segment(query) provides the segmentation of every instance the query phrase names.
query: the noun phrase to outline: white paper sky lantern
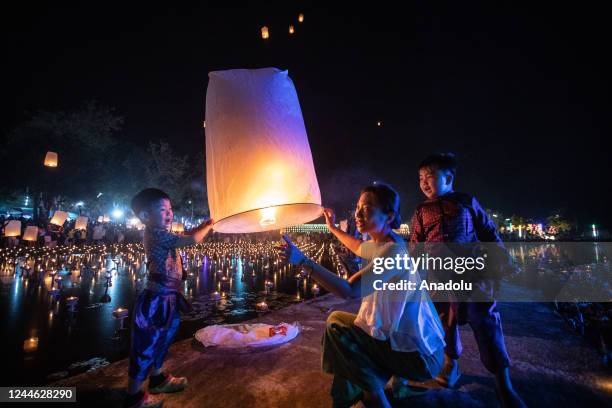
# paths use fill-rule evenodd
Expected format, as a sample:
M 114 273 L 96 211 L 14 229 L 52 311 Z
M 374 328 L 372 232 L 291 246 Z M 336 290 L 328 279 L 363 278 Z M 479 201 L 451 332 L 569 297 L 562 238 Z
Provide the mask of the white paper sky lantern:
M 21 221 L 17 220 L 10 220 L 6 226 L 5 227 L 4 232 L 4 236 L 7 237 L 17 237 L 21 235 Z
M 210 72 L 206 100 L 206 156 L 208 199 L 211 216 L 215 221 L 214 230 L 227 233 L 240 233 L 272 230 L 307 222 L 319 217 L 322 213 L 320 192 L 296 90 L 287 72 L 272 68 L 251 70 L 242 69 Z
M 67 213 L 63 211 L 57 210 L 50 221 L 50 223 L 55 225 L 62 226 L 65 222 L 68 217 Z
M 45 156 L 44 163 L 45 166 L 50 167 L 57 167 L 58 165 L 58 155 L 56 152 L 48 151 Z
M 87 228 L 88 221 L 88 217 L 83 216 L 79 216 L 76 220 L 75 227 L 76 230 L 86 230 Z
M 38 237 L 38 227 L 36 226 L 27 226 L 24 232 L 22 239 L 25 241 L 36 241 Z

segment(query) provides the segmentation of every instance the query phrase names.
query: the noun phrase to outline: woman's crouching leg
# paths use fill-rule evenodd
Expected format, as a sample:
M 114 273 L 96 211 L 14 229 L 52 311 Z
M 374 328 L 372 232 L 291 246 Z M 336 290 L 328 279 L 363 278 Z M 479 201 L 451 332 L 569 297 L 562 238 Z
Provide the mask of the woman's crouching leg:
M 383 387 L 390 376 L 381 369 L 377 361 L 371 357 L 377 353 L 381 342 L 377 341 L 354 325 L 356 315 L 335 310 L 328 318 L 325 332 L 323 338 L 323 346 L 322 361 L 323 371 L 334 375 L 331 394 L 334 401 L 334 406 L 343 406 L 348 405 L 360 398 L 363 390 L 372 391 Z

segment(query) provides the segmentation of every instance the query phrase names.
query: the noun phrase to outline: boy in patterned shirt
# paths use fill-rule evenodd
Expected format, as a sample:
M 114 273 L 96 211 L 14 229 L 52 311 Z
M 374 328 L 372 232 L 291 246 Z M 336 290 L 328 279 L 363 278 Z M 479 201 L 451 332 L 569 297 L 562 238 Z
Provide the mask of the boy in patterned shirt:
M 492 221 L 474 196 L 453 191 L 453 184 L 456 174 L 457 162 L 453 153 L 438 153 L 428 157 L 419 165 L 419 181 L 421 190 L 426 197 L 425 201 L 417 206 L 411 222 L 411 243 L 448 243 L 453 246 L 459 244 L 468 249 L 471 243 L 485 243 L 495 260 L 493 269 L 498 269 L 499 276 L 493 273 L 473 280 L 474 288 L 462 302 L 450 293 L 446 300 L 444 295 L 437 297 L 434 303 L 445 330 L 445 364 L 437 380 L 441 385 L 451 388 L 455 386 L 460 376 L 458 362 L 462 349 L 459 333 L 459 325 L 469 323 L 476 339 L 481 359 L 484 365 L 495 377 L 497 395 L 502 407 L 524 408 L 525 404 L 512 386 L 509 371 L 510 361 L 506 350 L 500 315 L 494 295 L 500 276 L 512 269 L 510 257 L 501 240 Z
M 124 406 L 142 408 L 161 407 L 164 400 L 148 395 L 181 391 L 187 386 L 187 378 L 174 376 L 161 370 L 164 359 L 180 322 L 179 310 L 188 310 L 189 306 L 180 291 L 182 279 L 182 263 L 178 248 L 200 243 L 212 228 L 213 220 L 206 221 L 183 236 L 169 232 L 172 224 L 173 214 L 169 196 L 159 189 L 149 188 L 140 192 L 132 199 L 131 206 L 134 212 L 145 225 L 143 242 L 147 259 L 148 280 L 146 288 L 139 294 L 134 309 L 134 317 L 132 328 L 129 368 L 128 388 Z M 142 384 L 149 377 L 148 392 L 141 390 Z

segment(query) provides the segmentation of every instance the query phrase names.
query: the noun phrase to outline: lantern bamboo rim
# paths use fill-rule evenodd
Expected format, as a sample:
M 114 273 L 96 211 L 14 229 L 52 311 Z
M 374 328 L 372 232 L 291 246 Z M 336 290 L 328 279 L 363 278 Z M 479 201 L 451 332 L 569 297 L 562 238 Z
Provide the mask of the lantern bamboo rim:
M 230 215 L 225 217 L 218 220 L 214 220 L 213 230 L 216 230 L 214 226 L 223 221 L 249 213 L 259 211 L 270 208 L 275 208 L 291 206 L 298 205 L 305 205 L 319 207 L 319 215 L 312 220 L 317 219 L 323 215 L 323 208 L 322 204 L 309 202 L 296 202 L 294 203 L 289 203 L 273 205 L 251 209 Z M 272 230 L 286 228 L 282 226 L 259 231 L 259 232 L 263 232 L 267 230 Z

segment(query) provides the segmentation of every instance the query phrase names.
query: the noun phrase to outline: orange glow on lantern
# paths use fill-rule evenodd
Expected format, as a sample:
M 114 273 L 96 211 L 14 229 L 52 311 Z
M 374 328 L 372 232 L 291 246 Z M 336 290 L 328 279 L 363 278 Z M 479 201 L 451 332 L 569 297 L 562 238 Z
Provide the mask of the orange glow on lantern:
M 172 222 L 171 231 L 171 232 L 180 234 L 184 232 L 184 226 L 182 223 L 176 222 Z
M 63 211 L 57 210 L 50 221 L 50 223 L 59 226 L 63 226 L 68 217 L 67 213 Z
M 83 216 L 79 216 L 76 220 L 75 227 L 76 230 L 86 230 L 87 228 L 88 221 L 88 217 Z
M 273 230 L 307 222 L 317 218 L 322 214 L 321 199 L 307 136 L 296 91 L 287 73 L 274 68 L 251 70 L 242 69 L 211 72 L 206 101 L 206 151 L 208 198 L 211 217 L 215 220 L 214 231 L 227 233 L 240 233 Z
M 44 161 L 44 166 L 51 167 L 57 167 L 58 165 L 58 155 L 56 152 L 48 151 L 46 154 Z
M 38 236 L 38 227 L 36 226 L 27 226 L 24 232 L 22 239 L 25 241 L 36 241 Z
M 17 237 L 21 235 L 21 221 L 17 220 L 10 220 L 6 226 L 5 227 L 4 232 L 4 236 L 7 237 Z

